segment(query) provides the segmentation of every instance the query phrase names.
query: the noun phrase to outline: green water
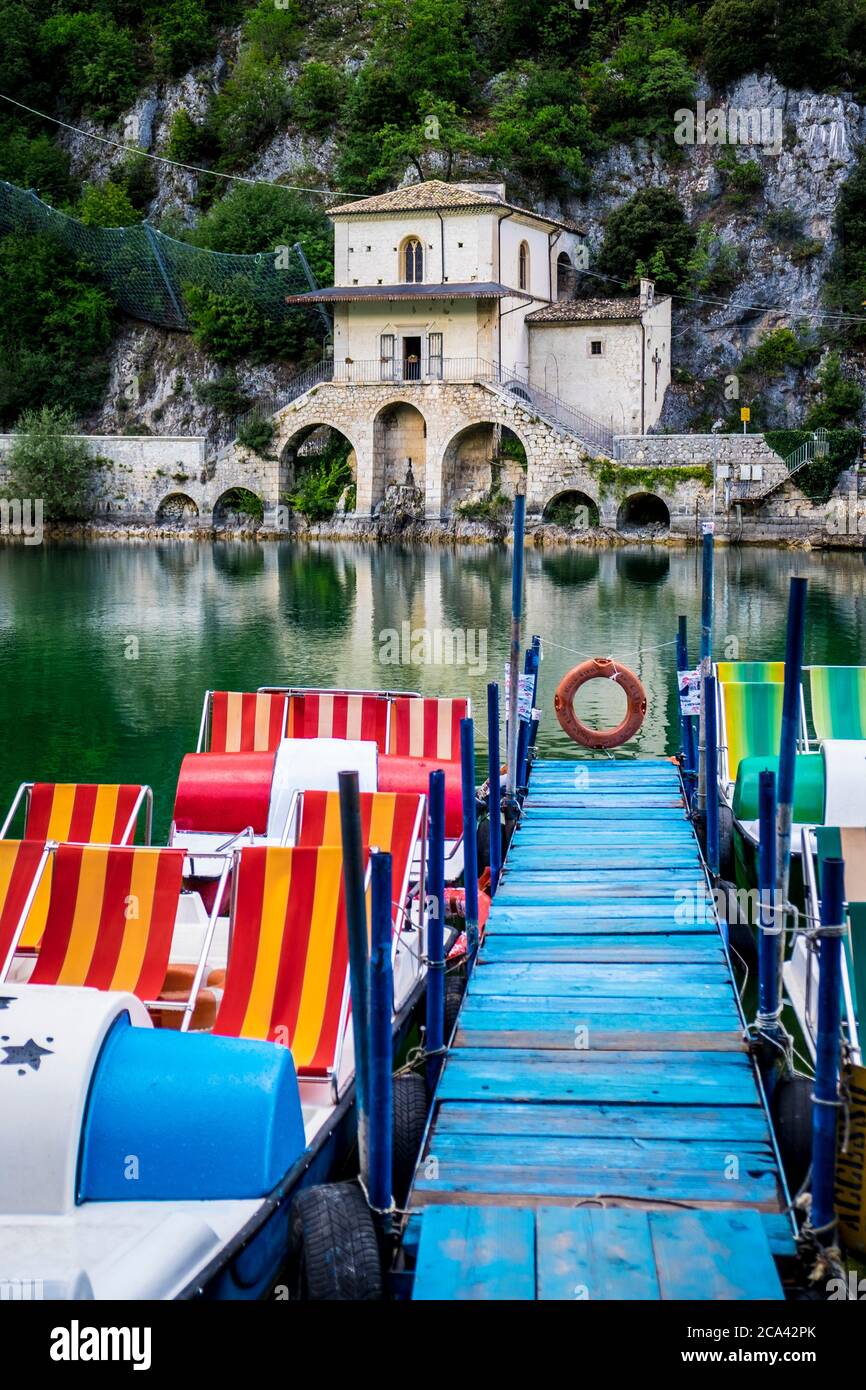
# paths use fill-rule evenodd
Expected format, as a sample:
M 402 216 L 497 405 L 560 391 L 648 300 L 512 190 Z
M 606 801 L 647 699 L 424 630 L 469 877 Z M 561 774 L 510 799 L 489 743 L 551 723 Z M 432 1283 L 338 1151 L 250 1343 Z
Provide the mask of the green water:
M 0 547 L 0 722 L 3 734 L 0 798 L 5 806 L 21 780 L 145 781 L 155 788 L 157 834 L 162 838 L 170 821 L 177 770 L 184 752 L 194 749 L 205 688 L 249 689 L 268 683 L 418 690 L 432 695 L 469 694 L 475 703 L 479 764 L 486 745 L 486 684 L 502 677 L 510 628 L 510 552 L 504 548 L 410 549 L 319 544 L 98 544 L 90 546 Z M 678 612 L 687 613 L 693 649 L 699 622 L 699 554 L 695 550 L 627 549 L 602 551 L 526 552 L 526 633 L 538 632 L 546 642 L 541 684 L 541 752 L 557 756 L 580 756 L 560 731 L 552 711 L 553 692 L 562 675 L 585 655 L 612 655 L 636 669 L 648 692 L 648 713 L 643 730 L 624 755 L 673 753 L 677 746 L 672 644 Z M 716 562 L 716 653 L 745 658 L 782 657 L 788 578 L 798 573 L 809 578 L 807 661 L 866 663 L 866 569 L 861 555 L 719 549 Z M 399 632 L 404 621 L 414 630 L 466 630 L 470 666 L 389 664 L 388 630 Z M 589 722 L 618 722 L 623 696 L 607 682 L 596 682 L 580 695 L 578 709 Z

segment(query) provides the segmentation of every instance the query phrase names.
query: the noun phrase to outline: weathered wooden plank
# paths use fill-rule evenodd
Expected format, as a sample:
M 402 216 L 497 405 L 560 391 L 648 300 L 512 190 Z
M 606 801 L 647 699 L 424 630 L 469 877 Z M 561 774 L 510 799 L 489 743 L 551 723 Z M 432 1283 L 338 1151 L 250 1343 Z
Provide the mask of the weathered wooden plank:
M 724 950 L 720 934 L 707 932 L 700 934 L 644 934 L 639 937 L 612 933 L 591 938 L 581 935 L 558 934 L 554 936 L 512 935 L 500 938 L 487 938 L 482 949 L 482 958 L 486 961 L 498 963 L 520 960 L 539 963 L 564 962 L 622 962 L 629 963 L 675 961 L 679 964 L 724 961 Z
M 503 906 L 497 896 L 496 909 L 487 922 L 486 936 L 492 938 L 510 935 L 526 935 L 549 936 L 559 934 L 604 935 L 615 932 L 630 936 L 661 933 L 693 933 L 697 930 L 718 935 L 718 924 L 709 913 L 699 923 L 691 920 L 675 921 L 673 910 L 660 903 L 640 908 L 640 917 L 602 906 L 576 905 L 540 910 L 534 905 Z
M 693 1003 L 679 1002 L 675 1010 L 671 1008 L 670 1000 L 660 993 L 636 997 L 617 996 L 613 989 L 585 998 L 576 1006 L 568 995 L 564 997 L 486 993 L 479 991 L 477 979 L 473 979 L 460 1016 L 461 1021 L 491 1012 L 507 1014 L 521 1027 L 527 1015 L 550 1017 L 564 1026 L 569 1021 L 608 1023 L 613 1019 L 618 1027 L 622 1016 L 634 1020 L 636 1026 L 652 1031 L 676 1028 L 679 1018 L 698 1020 L 719 1017 L 727 1019 L 729 1028 L 742 1032 L 742 1026 L 733 991 L 729 989 L 720 1000 L 708 1004 L 697 1000 Z M 647 1038 L 647 1049 L 655 1047 L 655 1038 Z M 527 1027 L 535 1022 L 527 1019 Z
M 642 1106 L 585 1104 L 565 1106 L 530 1103 L 522 1104 L 454 1103 L 438 1107 L 435 1134 L 497 1135 L 501 1134 L 628 1139 L 683 1139 L 730 1144 L 769 1141 L 769 1129 L 766 1117 L 755 1094 L 748 1105 L 691 1105 L 663 1106 L 648 1104 Z
M 583 1103 L 594 1102 L 647 1104 L 747 1104 L 756 1096 L 754 1079 L 746 1058 L 737 1053 L 715 1052 L 642 1054 L 638 1051 L 579 1052 L 469 1048 L 453 1050 L 439 1086 L 440 1100 L 534 1101 Z
M 573 1042 L 575 1029 L 520 1031 L 504 1024 L 497 1029 L 489 1027 L 474 1029 L 458 1025 L 454 1045 L 461 1047 L 495 1047 L 519 1049 L 538 1048 L 563 1049 Z M 701 1031 L 697 1021 L 693 1031 L 659 1032 L 652 1039 L 659 1047 L 669 1051 L 721 1051 L 738 1052 L 746 1050 L 746 1045 L 735 1035 L 731 1034 L 729 1024 L 719 1024 L 716 1031 Z M 609 1031 L 595 1027 L 589 1032 L 589 1044 L 594 1051 L 640 1050 L 646 1048 L 647 1038 L 646 1032 L 629 1031 L 625 1022 L 620 1030 Z
M 634 1210 L 601 1210 L 593 1208 L 540 1207 L 536 1213 L 537 1298 L 545 1301 L 658 1300 L 659 1293 L 648 1213 Z
M 681 1300 L 782 1300 L 784 1296 L 761 1221 L 755 1212 L 713 1212 L 651 1213 L 649 1219 L 661 1298 Z
M 414 1301 L 465 1301 L 469 1300 L 522 1301 L 535 1299 L 535 1220 L 533 1211 L 512 1208 L 432 1206 L 425 1210 L 421 1227 L 413 1292 Z
M 734 1210 L 749 1205 L 757 1210 L 780 1211 L 781 1204 L 775 1171 L 769 1166 L 762 1171 L 746 1175 L 740 1183 L 732 1184 L 722 1175 L 703 1169 L 684 1171 L 643 1170 L 605 1165 L 597 1167 L 582 1163 L 579 1168 L 569 1165 L 521 1166 L 506 1162 L 476 1162 L 472 1157 L 452 1158 L 436 1166 L 428 1160 L 419 1172 L 414 1189 L 417 1199 L 431 1193 L 440 1201 L 446 1193 L 466 1194 L 473 1202 L 483 1194 L 489 1198 L 508 1197 L 520 1202 L 533 1198 L 540 1201 L 569 1198 L 603 1199 L 610 1202 L 643 1200 L 700 1205 L 712 1204 Z

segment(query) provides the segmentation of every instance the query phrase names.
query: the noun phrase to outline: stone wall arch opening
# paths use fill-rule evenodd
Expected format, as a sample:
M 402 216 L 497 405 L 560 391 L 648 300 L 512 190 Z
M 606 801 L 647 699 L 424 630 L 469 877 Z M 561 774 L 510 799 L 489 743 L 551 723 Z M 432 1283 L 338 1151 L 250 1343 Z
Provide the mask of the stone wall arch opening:
M 423 515 L 427 481 L 427 421 L 417 407 L 405 401 L 393 401 L 381 408 L 375 416 L 373 424 L 373 463 L 372 498 L 374 507 L 383 503 L 407 512 Z
M 191 526 L 199 519 L 199 508 L 195 501 L 186 494 L 176 492 L 168 495 L 160 502 L 156 510 L 156 521 L 158 525 L 181 529 Z
M 342 431 L 328 423 L 319 421 L 307 424 L 296 431 L 285 443 L 280 454 L 280 504 L 303 515 L 309 522 L 329 519 L 336 511 L 351 512 L 355 510 L 357 471 L 357 457 L 354 444 Z
M 248 488 L 241 486 L 236 486 L 228 489 L 221 494 L 215 503 L 213 511 L 214 527 L 219 530 L 232 531 L 257 531 L 262 524 L 264 513 L 264 504 L 262 498 Z
M 645 492 L 638 492 L 627 497 L 620 506 L 617 518 L 617 530 L 625 534 L 637 534 L 649 536 L 665 534 L 670 528 L 670 512 L 665 502 L 656 494 Z
M 598 505 L 590 495 L 578 489 L 569 489 L 559 493 L 549 500 L 543 511 L 543 521 L 562 526 L 574 531 L 585 532 L 598 527 L 600 518 Z
M 511 501 L 516 491 L 525 489 L 528 463 L 525 444 L 514 430 L 496 421 L 478 421 L 461 429 L 445 447 L 442 465 L 442 508 L 446 515 L 452 513 L 456 507 L 482 505 L 504 506 Z

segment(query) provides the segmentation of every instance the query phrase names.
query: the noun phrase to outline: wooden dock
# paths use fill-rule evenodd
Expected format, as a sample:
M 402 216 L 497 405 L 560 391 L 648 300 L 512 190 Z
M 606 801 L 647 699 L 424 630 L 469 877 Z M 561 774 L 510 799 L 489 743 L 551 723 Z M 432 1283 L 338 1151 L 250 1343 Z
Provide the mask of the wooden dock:
M 757 1074 L 743 1040 L 743 1022 L 723 940 L 712 910 L 695 835 L 685 812 L 678 770 L 669 760 L 538 761 L 438 1088 L 431 1126 L 413 1186 L 405 1247 L 415 1299 L 708 1298 L 782 1298 L 777 1262 L 794 1256 L 793 1227 Z

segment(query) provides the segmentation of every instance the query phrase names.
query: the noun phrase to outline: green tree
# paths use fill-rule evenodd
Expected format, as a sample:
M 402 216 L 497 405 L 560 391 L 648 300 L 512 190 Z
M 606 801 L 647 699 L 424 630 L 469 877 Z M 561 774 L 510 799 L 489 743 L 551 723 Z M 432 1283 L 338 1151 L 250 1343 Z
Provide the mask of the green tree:
M 10 495 L 42 501 L 44 519 L 48 521 L 83 520 L 91 511 L 90 496 L 95 463 L 94 456 L 84 441 L 69 437 L 75 433 L 75 421 L 71 413 L 56 406 L 44 406 L 39 409 L 25 411 L 15 425 L 15 437 L 7 459 L 8 480 L 6 486 Z
M 164 151 L 169 158 L 184 163 L 194 163 L 202 156 L 205 144 L 204 132 L 201 126 L 194 121 L 185 107 L 179 107 L 174 113 L 170 121 L 168 137 Z
M 199 63 L 207 54 L 212 44 L 209 16 L 202 0 L 168 0 L 159 5 L 154 14 L 153 31 L 153 46 L 155 69 L 160 75 L 177 76 Z
M 744 73 L 762 69 L 769 60 L 774 16 L 773 0 L 715 0 L 705 15 L 703 24 L 704 62 L 711 81 L 722 88 Z
M 333 233 L 330 223 L 314 199 L 278 185 L 252 185 L 238 184 L 200 219 L 191 237 L 195 244 L 216 251 L 240 254 L 258 254 L 300 242 L 319 284 L 331 284 L 333 272 Z
M 472 41 L 465 0 L 377 0 L 372 62 L 388 64 L 396 87 L 406 101 L 413 99 L 422 80 L 425 89 L 438 97 L 463 105 L 468 105 L 478 91 L 479 62 Z
M 287 117 L 290 105 L 290 92 L 277 58 L 267 59 L 257 45 L 251 45 L 242 49 L 233 71 L 214 101 L 211 120 L 215 136 L 223 153 L 233 158 L 245 157 L 275 131 Z
M 276 58 L 285 61 L 295 58 L 298 52 L 303 29 L 303 15 L 297 0 L 285 0 L 280 8 L 275 7 L 274 0 L 259 0 L 258 4 L 248 14 L 244 22 L 243 35 L 246 41 L 257 45 L 266 59 Z
M 303 130 L 312 133 L 321 133 L 329 129 L 337 122 L 347 89 L 345 76 L 328 63 L 310 60 L 303 68 L 291 92 L 291 113 L 294 120 Z
M 491 110 L 491 129 L 480 145 L 483 152 L 504 170 L 514 171 L 526 184 L 552 192 L 564 192 L 585 186 L 587 178 L 585 153 L 593 149 L 595 142 L 591 132 L 589 114 L 581 99 L 572 74 L 562 69 L 526 63 L 519 66 L 500 87 Z
M 70 173 L 69 155 L 45 133 L 31 137 L 24 130 L 12 128 L 0 138 L 0 177 L 25 188 L 33 189 L 46 201 L 55 204 L 71 199 L 75 195 L 76 184 Z
M 470 134 L 465 118 L 450 101 L 445 101 L 425 92 L 419 103 L 426 113 L 407 128 L 387 123 L 378 133 L 379 159 L 369 172 L 369 181 L 374 187 L 400 176 L 408 165 L 412 165 L 421 180 L 436 176 L 449 180 L 460 157 L 472 153 L 477 147 L 477 142 Z
M 818 374 L 819 398 L 809 411 L 805 421 L 806 428 L 812 430 L 819 428 L 839 429 L 849 425 L 861 426 L 864 400 L 864 392 L 858 384 L 843 375 L 840 358 L 837 353 L 830 353 Z
M 65 89 L 77 105 L 99 117 L 110 117 L 132 101 L 137 88 L 139 74 L 133 38 L 128 30 L 117 25 L 113 19 L 96 13 L 57 14 L 45 21 L 40 30 L 38 44 L 41 55 L 58 69 Z
M 856 317 L 863 317 L 866 312 L 866 160 L 862 156 L 842 187 L 837 206 L 835 221 L 837 247 L 826 283 L 825 298 L 832 308 Z M 837 327 L 837 331 L 861 341 L 866 338 L 866 324 L 860 323 Z
M 119 185 L 109 180 L 102 184 L 89 184 L 84 187 L 76 212 L 79 219 L 85 226 L 106 227 L 125 227 L 141 222 L 141 217 L 132 204 L 125 190 Z
M 675 290 L 686 281 L 696 237 L 686 220 L 684 209 L 674 194 L 662 188 L 650 188 L 639 192 L 609 216 L 598 262 L 599 270 L 625 282 L 635 287 L 642 270 L 654 275 L 658 291 L 667 292 Z

